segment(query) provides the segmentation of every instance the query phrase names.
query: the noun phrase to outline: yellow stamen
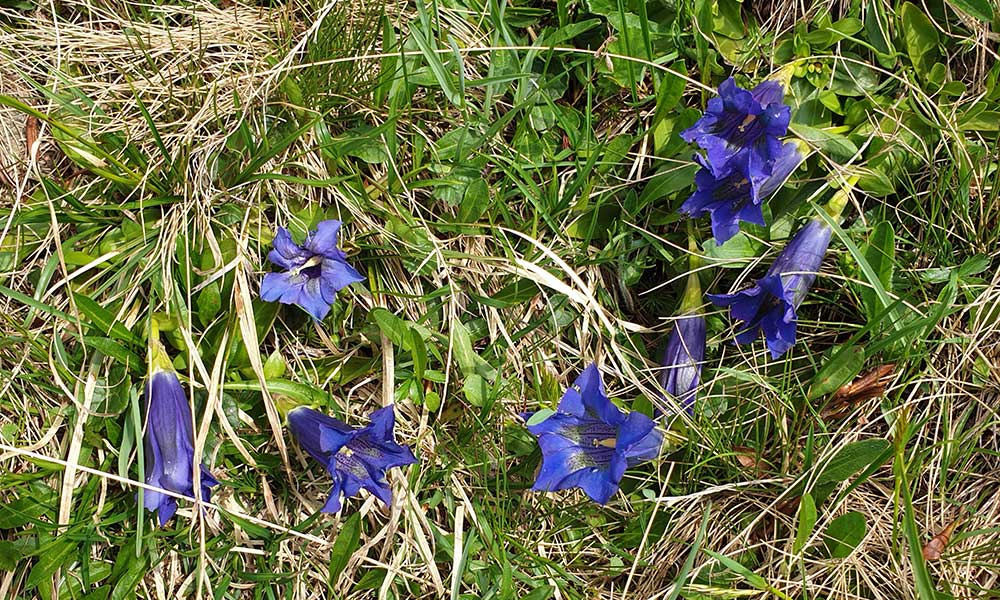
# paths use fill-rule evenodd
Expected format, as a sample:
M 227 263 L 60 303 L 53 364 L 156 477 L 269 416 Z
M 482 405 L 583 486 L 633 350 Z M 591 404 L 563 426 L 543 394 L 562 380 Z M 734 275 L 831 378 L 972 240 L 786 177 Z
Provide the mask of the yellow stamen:
M 593 440 L 593 446 L 595 447 L 602 446 L 608 448 L 616 448 L 616 438 L 607 438 L 609 439 L 597 440 Z
M 740 132 L 745 131 L 746 127 L 756 119 L 756 115 L 752 115 L 752 114 L 747 116 L 738 128 Z

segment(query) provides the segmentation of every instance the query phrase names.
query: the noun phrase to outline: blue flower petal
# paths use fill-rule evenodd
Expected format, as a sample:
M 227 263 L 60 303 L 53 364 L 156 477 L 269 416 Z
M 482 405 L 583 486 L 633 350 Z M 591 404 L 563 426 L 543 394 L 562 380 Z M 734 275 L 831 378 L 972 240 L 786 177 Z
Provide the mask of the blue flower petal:
M 676 321 L 668 339 L 661 362 L 663 366 L 659 378 L 661 386 L 667 394 L 674 398 L 685 408 L 689 408 L 694 399 L 696 390 L 699 384 L 701 371 L 701 364 L 704 358 L 706 331 L 705 317 L 699 313 L 681 315 Z
M 162 495 L 162 500 L 157 508 L 157 514 L 160 527 L 164 526 L 174 515 L 177 509 L 177 503 L 175 498 L 166 495 Z
M 322 272 L 320 276 L 321 290 L 324 299 L 329 305 L 334 302 L 337 292 L 351 284 L 351 283 L 363 281 L 365 278 L 352 267 L 342 260 L 324 259 L 322 266 Z
M 322 288 L 321 279 L 320 278 L 310 279 L 301 287 L 297 298 L 294 303 L 298 305 L 311 315 L 317 321 L 322 321 L 330 311 L 331 307 L 331 303 L 327 302 L 323 295 Z
M 629 467 L 634 466 L 655 459 L 662 451 L 664 436 L 662 432 L 654 428 L 652 429 L 643 437 L 630 446 L 625 455 L 626 460 Z
M 648 416 L 636 411 L 632 411 L 627 417 L 620 427 L 618 431 L 616 442 L 616 448 L 628 456 L 629 448 L 638 441 L 646 436 L 654 427 L 654 423 Z
M 342 222 L 338 220 L 326 220 L 319 223 L 316 230 L 310 234 L 303 247 L 312 254 L 339 256 L 337 247 L 338 235 Z
M 300 267 L 309 259 L 309 254 L 303 251 L 299 246 L 295 244 L 290 234 L 285 228 L 279 227 L 277 232 L 273 241 L 274 249 L 268 255 L 269 261 L 276 265 L 286 269 L 291 269 Z
M 291 272 L 283 272 L 279 273 L 266 273 L 261 284 L 260 295 L 262 300 L 269 302 L 279 301 L 285 304 L 294 304 L 298 299 L 302 287 L 306 281 L 305 277 Z
M 757 85 L 751 92 L 751 95 L 756 102 L 762 105 L 779 104 L 783 103 L 784 90 L 781 84 L 775 81 L 765 80 Z
M 754 287 L 734 294 L 708 295 L 711 301 L 720 306 L 729 306 L 732 318 L 744 322 L 745 326 L 737 333 L 736 340 L 740 344 L 751 342 L 763 331 L 768 348 L 773 358 L 778 358 L 794 344 L 796 338 L 797 318 L 796 311 L 810 288 L 828 247 L 832 233 L 829 227 L 819 219 L 815 219 L 799 230 L 774 262 L 766 275 L 757 281 Z
M 325 513 L 335 513 L 339 512 L 342 506 L 341 501 L 342 482 L 340 477 L 334 477 L 327 501 L 320 510 Z
M 143 439 L 145 451 L 145 482 L 149 485 L 194 498 L 193 477 L 193 464 L 194 458 L 192 417 L 186 394 L 175 373 L 161 369 L 154 371 L 147 383 L 143 399 L 146 415 L 146 422 Z M 165 524 L 174 514 L 177 508 L 176 500 L 164 493 L 152 490 L 145 490 L 143 504 L 147 510 L 156 510 L 161 525 Z M 205 499 L 209 487 L 219 484 L 201 464 L 202 472 L 208 476 L 202 478 L 201 495 Z
M 351 428 L 337 420 L 312 409 L 299 406 L 288 412 L 288 424 L 293 435 L 302 447 L 329 471 L 335 482 L 330 499 L 324 507 L 324 512 L 335 512 L 341 508 L 339 496 L 352 497 L 363 488 L 368 490 L 388 505 L 391 501 L 391 490 L 385 476 L 387 469 L 414 463 L 416 459 L 409 447 L 398 445 L 393 438 L 394 420 L 393 407 L 389 406 L 372 413 L 370 424 L 362 428 Z
M 627 466 L 648 460 L 656 455 L 651 436 L 654 429 L 653 421 L 640 413 L 623 414 L 605 395 L 599 372 L 595 365 L 590 365 L 564 395 L 558 410 L 540 423 L 530 425 L 527 429 L 537 436 L 542 455 L 542 464 L 532 489 L 538 491 L 556 491 L 578 486 L 595 502 L 606 503 L 614 493 Z

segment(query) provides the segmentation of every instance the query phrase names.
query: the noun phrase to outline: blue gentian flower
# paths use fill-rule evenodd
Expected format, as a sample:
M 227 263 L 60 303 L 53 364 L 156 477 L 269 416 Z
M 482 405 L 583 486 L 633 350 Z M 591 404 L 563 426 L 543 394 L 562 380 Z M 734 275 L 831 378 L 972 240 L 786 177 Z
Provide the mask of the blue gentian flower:
M 663 367 L 659 378 L 661 387 L 686 410 L 691 411 L 700 379 L 702 364 L 704 358 L 706 335 L 706 324 L 704 316 L 697 312 L 687 312 L 676 319 L 665 349 L 661 363 Z
M 790 107 L 783 103 L 783 90 L 781 84 L 773 81 L 764 81 L 750 91 L 738 87 L 731 77 L 719 86 L 719 97 L 709 100 L 705 114 L 691 127 L 680 134 L 687 142 L 694 142 L 707 152 L 709 162 L 720 169 L 732 156 L 742 152 L 751 153 L 750 162 L 754 171 L 766 170 L 766 165 L 776 158 L 781 148 L 780 138 L 786 134 L 790 119 Z
M 302 245 L 296 245 L 287 229 L 279 227 L 273 242 L 274 248 L 268 255 L 268 259 L 274 264 L 288 271 L 266 274 L 261 285 L 261 299 L 269 302 L 278 301 L 284 304 L 296 304 L 305 310 L 317 320 L 322 320 L 328 313 L 338 291 L 352 283 L 364 280 L 363 276 L 347 263 L 344 252 L 337 247 L 338 233 L 342 223 L 338 220 L 327 220 L 319 223 L 316 230 L 310 233 Z
M 187 396 L 176 375 L 171 369 L 155 368 L 145 388 L 144 401 L 146 413 L 146 424 L 144 433 L 145 483 L 193 498 L 193 465 L 194 457 L 192 416 Z M 146 510 L 157 510 L 160 526 L 164 525 L 176 513 L 177 503 L 175 498 L 161 492 L 145 489 L 143 503 Z M 219 482 L 201 465 L 200 484 L 202 501 L 210 500 L 210 488 Z
M 796 145 L 790 142 L 781 145 L 773 162 L 766 171 L 752 166 L 753 153 L 739 153 L 720 166 L 704 159 L 700 155 L 695 157 L 702 166 L 695 178 L 697 189 L 682 205 L 680 210 L 695 218 L 710 213 L 712 231 L 718 245 L 723 244 L 738 232 L 740 221 L 766 225 L 760 204 L 776 191 L 802 160 Z
M 341 495 L 346 498 L 356 496 L 363 487 L 389 506 L 392 499 L 391 489 L 386 479 L 386 471 L 391 468 L 416 463 L 416 458 L 408 447 L 397 444 L 394 440 L 394 409 L 391 405 L 376 411 L 370 415 L 370 424 L 361 428 L 353 428 L 336 419 L 308 407 L 298 406 L 290 410 L 287 415 L 288 426 L 298 443 L 306 452 L 323 465 L 333 478 L 333 483 L 328 500 L 322 508 L 321 512 L 336 513 L 341 509 Z
M 655 429 L 653 420 L 638 412 L 623 413 L 607 398 L 597 365 L 590 364 L 564 394 L 556 411 L 538 424 L 528 425 L 528 430 L 537 437 L 543 456 L 543 462 L 532 489 L 536 491 L 556 491 L 579 486 L 594 502 L 605 505 L 617 490 L 626 468 L 651 460 L 659 454 L 663 439 L 662 433 Z M 531 418 L 531 414 L 522 414 L 526 420 Z
M 729 306 L 732 318 L 743 322 L 743 326 L 736 336 L 736 342 L 741 344 L 753 342 L 763 332 L 772 357 L 776 359 L 794 345 L 796 336 L 796 310 L 802 302 L 813 282 L 830 243 L 832 230 L 820 219 L 813 219 L 797 233 L 787 245 L 764 276 L 753 287 L 734 294 L 708 294 L 709 299 L 718 306 Z

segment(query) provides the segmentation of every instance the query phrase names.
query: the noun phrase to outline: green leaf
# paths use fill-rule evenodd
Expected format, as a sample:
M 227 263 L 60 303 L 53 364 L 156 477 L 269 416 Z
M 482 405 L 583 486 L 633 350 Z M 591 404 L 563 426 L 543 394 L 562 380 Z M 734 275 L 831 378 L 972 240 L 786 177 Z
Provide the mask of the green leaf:
M 463 392 L 467 400 L 475 407 L 481 407 L 485 405 L 489 394 L 489 388 L 486 382 L 480 375 L 474 373 L 466 377 L 463 386 Z
M 287 368 L 287 364 L 279 350 L 274 350 L 267 358 L 263 366 L 263 371 L 265 379 L 272 380 L 276 380 L 281 378 L 285 375 Z
M 83 339 L 84 344 L 116 360 L 126 367 L 135 370 L 143 370 L 144 361 L 140 357 L 118 342 L 108 338 L 92 336 L 84 336 Z
M 521 600 L 546 600 L 552 596 L 554 589 L 552 586 L 546 585 L 541 585 L 522 597 Z
M 535 426 L 543 422 L 557 412 L 555 410 L 543 408 L 532 414 L 527 421 L 527 426 Z
M 793 545 L 793 553 L 798 553 L 804 548 L 806 543 L 814 528 L 817 518 L 817 512 L 815 501 L 810 493 L 804 493 L 799 504 L 798 521 L 795 539 Z
M 994 11 L 988 0 L 946 0 L 949 5 L 969 15 L 987 23 L 993 20 L 994 16 Z
M 850 555 L 863 539 L 867 531 L 867 523 L 863 514 L 856 511 L 851 511 L 834 519 L 827 527 L 823 535 L 826 547 L 831 557 L 836 558 L 845 558 Z
M 915 517 L 912 504 L 912 497 L 906 471 L 906 463 L 904 455 L 905 442 L 899 446 L 895 454 L 894 467 L 894 473 L 896 477 L 896 487 L 898 495 L 897 502 L 901 504 L 903 509 L 902 519 L 915 583 L 919 598 L 923 600 L 937 600 L 938 596 L 923 557 L 920 533 Z
M 410 328 L 405 321 L 391 312 L 384 308 L 376 307 L 369 312 L 369 320 L 376 324 L 382 333 L 387 336 L 394 345 L 408 350 L 408 339 Z
M 474 351 L 471 337 L 468 328 L 460 320 L 456 319 L 452 323 L 451 331 L 452 335 L 452 348 L 455 359 L 466 377 L 477 374 L 486 379 L 493 379 L 496 374 L 496 370 Z
M 827 464 L 816 478 L 816 485 L 827 483 L 837 483 L 845 481 L 858 472 L 868 467 L 879 460 L 885 461 L 889 457 L 890 442 L 884 439 L 869 439 L 851 443 L 841 448 Z
M 767 591 L 772 589 L 765 579 L 751 571 L 750 569 L 733 559 L 713 551 L 707 548 L 701 550 L 719 562 L 725 567 L 744 578 L 750 585 L 760 590 Z
M 337 581 L 340 575 L 346 567 L 351 557 L 360 545 L 361 517 L 360 513 L 354 512 L 344 521 L 330 552 L 329 572 L 328 583 L 331 588 L 335 587 Z
M 272 532 L 267 528 L 227 511 L 220 509 L 224 516 L 234 524 L 252 537 L 253 539 L 265 541 L 270 541 L 273 537 Z
M 78 546 L 74 541 L 65 539 L 69 536 L 64 535 L 44 545 L 37 554 L 38 560 L 31 570 L 24 585 L 25 590 L 33 589 L 53 575 L 63 564 L 69 560 L 70 556 Z
M 479 220 L 490 204 L 490 198 L 489 189 L 486 181 L 480 177 L 470 182 L 466 188 L 462 198 L 457 217 L 458 221 L 464 223 L 474 223 Z
M 862 248 L 865 259 L 878 279 L 878 283 L 889 293 L 892 289 L 892 281 L 894 266 L 894 232 L 890 221 L 882 221 L 875 226 L 868 243 Z M 859 293 L 864 303 L 868 317 L 870 321 L 883 312 L 882 303 L 875 291 L 875 282 L 869 281 L 870 286 L 859 286 Z
M 816 400 L 836 390 L 856 376 L 863 368 L 865 357 L 864 348 L 857 346 L 842 347 L 837 349 L 814 377 L 807 393 L 807 399 Z
M 281 395 L 292 399 L 303 405 L 323 407 L 329 406 L 330 394 L 313 386 L 283 379 L 267 380 L 267 388 L 271 395 Z M 225 383 L 224 389 L 228 390 L 249 391 L 261 391 L 259 381 L 252 381 L 233 381 Z
M 711 258 L 713 263 L 720 267 L 737 268 L 744 268 L 747 262 L 757 256 L 758 247 L 746 234 L 740 231 L 720 246 L 713 237 L 703 243 L 703 248 L 707 256 Z
M 908 55 L 917 73 L 926 80 L 929 80 L 932 69 L 939 58 L 939 38 L 937 30 L 933 23 L 917 6 L 910 2 L 905 2 L 900 10 L 904 44 Z
M 22 527 L 38 519 L 53 508 L 41 502 L 37 499 L 31 496 L 22 496 L 22 497 L 12 500 L 0 505 L 0 529 L 14 529 Z
M 788 127 L 795 135 L 810 144 L 818 147 L 832 158 L 843 160 L 850 160 L 858 151 L 857 146 L 845 136 L 809 126 L 799 123 L 793 123 Z
M 134 344 L 140 344 L 139 339 L 120 322 L 115 318 L 114 314 L 87 296 L 80 293 L 74 293 L 73 298 L 78 310 L 94 325 L 103 333 L 122 341 Z
M 218 280 L 213 282 L 204 287 L 198 295 L 196 302 L 198 319 L 203 326 L 207 326 L 214 319 L 221 309 L 222 303 L 221 292 Z

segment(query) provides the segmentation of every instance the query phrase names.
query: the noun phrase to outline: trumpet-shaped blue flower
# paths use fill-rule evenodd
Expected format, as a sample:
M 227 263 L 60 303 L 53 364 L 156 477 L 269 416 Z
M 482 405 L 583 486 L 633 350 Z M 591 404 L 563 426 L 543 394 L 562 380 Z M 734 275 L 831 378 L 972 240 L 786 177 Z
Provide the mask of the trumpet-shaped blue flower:
M 695 218 L 710 213 L 712 231 L 717 243 L 723 244 L 738 232 L 740 221 L 764 225 L 765 221 L 761 208 L 763 201 L 775 192 L 802 160 L 795 143 L 782 144 L 773 162 L 766 171 L 753 166 L 753 153 L 739 153 L 720 166 L 696 155 L 696 159 L 702 166 L 695 178 L 697 189 L 681 206 L 681 211 Z
M 539 423 L 528 426 L 529 431 L 536 436 L 543 455 L 542 465 L 532 489 L 536 491 L 553 491 L 579 487 L 595 502 L 605 505 L 617 490 L 626 468 L 653 459 L 659 454 L 663 437 L 649 417 L 637 412 L 624 414 L 607 398 L 597 365 L 590 364 L 564 394 L 555 412 Z M 530 419 L 531 414 L 522 414 L 525 419 Z
M 338 233 L 342 223 L 338 220 L 327 220 L 319 223 L 316 230 L 310 233 L 302 245 L 296 245 L 287 229 L 279 227 L 273 242 L 274 248 L 268 255 L 268 259 L 274 264 L 287 270 L 283 272 L 266 274 L 261 285 L 261 298 L 267 302 L 278 301 L 284 304 L 296 304 L 305 310 L 317 320 L 322 320 L 328 313 L 338 291 L 352 283 L 364 280 L 363 276 L 347 263 L 345 253 L 337 247 Z
M 408 447 L 397 444 L 394 440 L 394 406 L 387 406 L 370 414 L 370 424 L 361 428 L 353 428 L 332 417 L 305 406 L 298 406 L 289 411 L 287 418 L 288 426 L 298 443 L 306 452 L 323 465 L 333 478 L 333 483 L 328 500 L 322 508 L 321 512 L 336 513 L 342 508 L 341 496 L 348 498 L 357 495 L 363 487 L 389 506 L 392 499 L 391 489 L 386 479 L 386 471 L 391 468 L 416 463 L 416 458 Z
M 706 334 L 706 323 L 703 315 L 697 312 L 684 314 L 677 318 L 667 343 L 662 360 L 663 367 L 659 377 L 660 383 L 664 390 L 682 406 L 690 411 L 695 398 L 697 388 L 700 382 L 702 363 L 704 358 Z
M 144 396 L 146 423 L 144 434 L 145 483 L 193 498 L 193 468 L 194 456 L 192 415 L 185 392 L 174 371 L 157 368 L 153 373 L 146 385 Z M 157 510 L 160 526 L 164 525 L 176 513 L 177 503 L 175 498 L 161 492 L 145 489 L 143 503 L 146 510 Z M 200 484 L 202 501 L 210 500 L 210 487 L 219 483 L 201 464 Z
M 738 87 L 731 77 L 719 86 L 719 97 L 709 100 L 705 114 L 691 127 L 680 134 L 686 141 L 696 143 L 707 152 L 709 162 L 720 169 L 733 155 L 744 152 L 751 155 L 750 163 L 754 171 L 767 170 L 766 165 L 776 157 L 781 148 L 780 137 L 785 135 L 790 121 L 790 107 L 783 103 L 783 88 L 778 82 L 764 81 L 750 91 Z
M 732 318 L 743 322 L 743 326 L 736 336 L 737 343 L 751 343 L 763 331 L 767 346 L 773 358 L 778 358 L 796 342 L 796 310 L 802 302 L 813 282 L 830 243 L 832 231 L 825 223 L 816 218 L 797 232 L 772 265 L 764 277 L 758 280 L 753 287 L 733 294 L 708 294 L 709 299 L 718 306 L 729 307 Z

